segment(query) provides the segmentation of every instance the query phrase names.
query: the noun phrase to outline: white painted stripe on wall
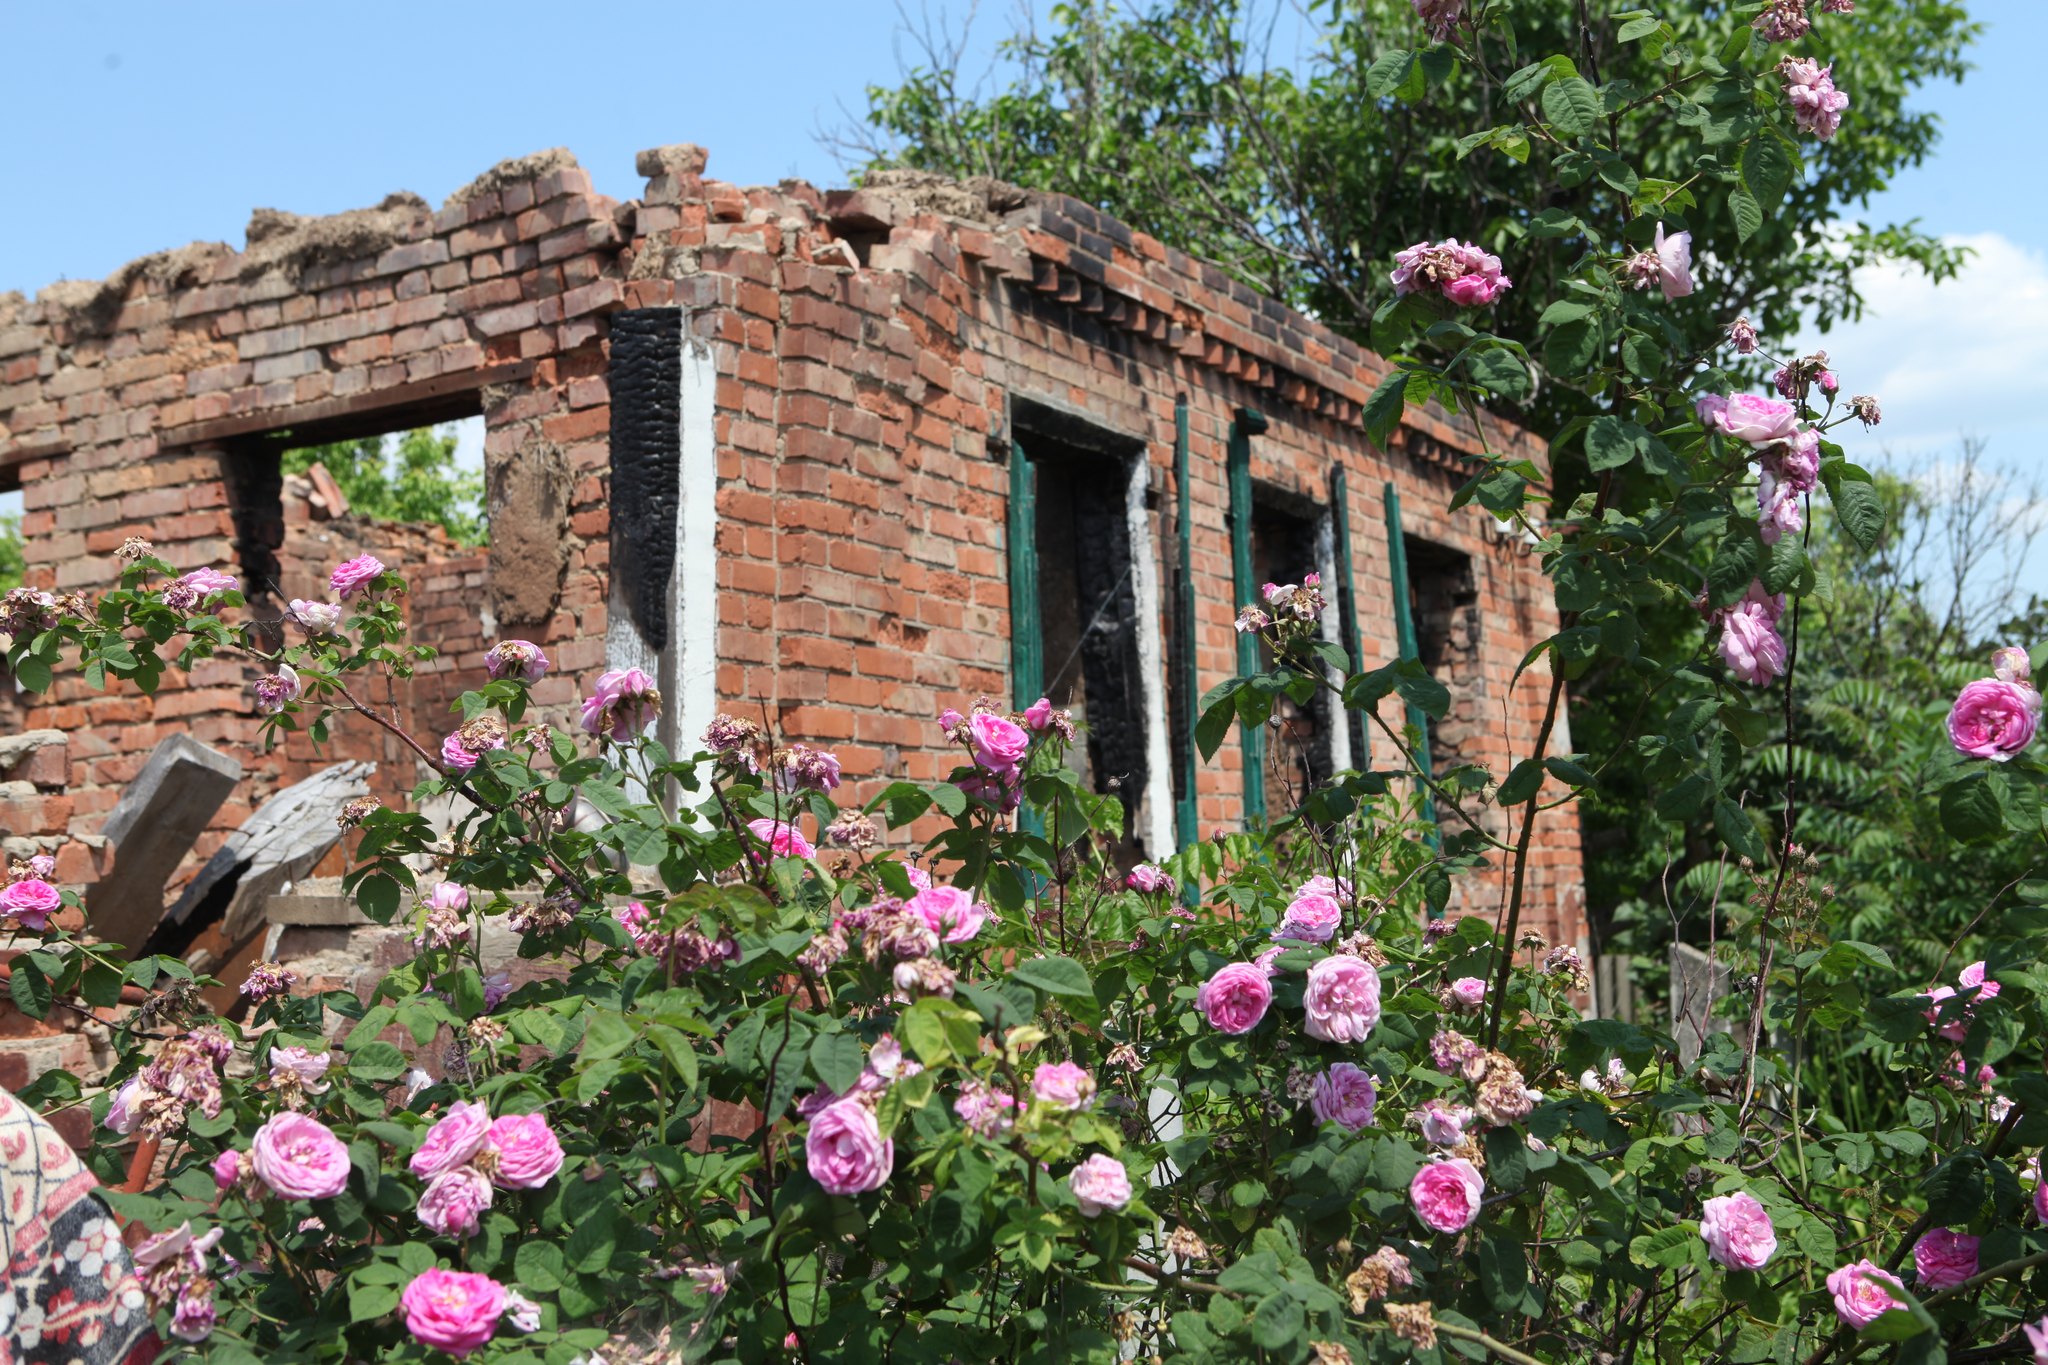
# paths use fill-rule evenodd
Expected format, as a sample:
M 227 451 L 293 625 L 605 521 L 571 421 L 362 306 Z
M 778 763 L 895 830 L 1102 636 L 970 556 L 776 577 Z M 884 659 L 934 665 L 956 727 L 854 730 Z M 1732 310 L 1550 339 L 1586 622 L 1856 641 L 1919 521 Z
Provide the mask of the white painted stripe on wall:
M 1163 638 L 1161 628 L 1161 582 L 1146 502 L 1150 477 L 1150 462 L 1141 455 L 1131 460 L 1127 494 L 1127 527 L 1133 573 L 1139 670 L 1144 686 L 1143 697 L 1148 781 L 1143 796 L 1143 823 L 1138 833 L 1148 857 L 1163 858 L 1175 852 Z

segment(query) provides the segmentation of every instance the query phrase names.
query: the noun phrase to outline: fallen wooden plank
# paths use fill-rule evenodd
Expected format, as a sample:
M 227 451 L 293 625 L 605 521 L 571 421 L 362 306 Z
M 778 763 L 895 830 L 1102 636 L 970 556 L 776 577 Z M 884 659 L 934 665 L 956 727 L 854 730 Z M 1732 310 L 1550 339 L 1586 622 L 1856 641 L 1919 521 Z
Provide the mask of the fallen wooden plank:
M 196 840 L 243 775 L 242 765 L 235 759 L 185 735 L 175 733 L 159 743 L 110 816 L 102 832 L 114 854 L 112 869 L 89 890 L 84 905 L 89 929 L 100 938 L 132 947 L 142 944 L 163 917 L 165 887 Z

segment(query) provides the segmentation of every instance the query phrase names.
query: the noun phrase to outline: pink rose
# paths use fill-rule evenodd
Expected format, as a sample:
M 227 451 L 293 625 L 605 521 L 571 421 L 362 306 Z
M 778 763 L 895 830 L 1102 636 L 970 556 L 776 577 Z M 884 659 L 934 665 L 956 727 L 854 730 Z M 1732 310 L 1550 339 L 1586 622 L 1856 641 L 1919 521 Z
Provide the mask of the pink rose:
M 1664 296 L 1668 299 L 1674 299 L 1691 294 L 1695 288 L 1691 272 L 1691 232 L 1680 232 L 1667 237 L 1661 221 L 1656 224 L 1653 247 L 1658 262 L 1659 280 Z
M 1886 1285 L 1904 1291 L 1898 1279 L 1868 1259 L 1863 1259 L 1829 1273 L 1825 1282 L 1834 1299 L 1838 1316 L 1843 1324 L 1860 1331 L 1884 1313 L 1894 1308 L 1905 1308 L 1904 1302 L 1886 1290 Z
M 1309 878 L 1298 887 L 1295 893 L 1297 898 L 1308 895 L 1317 895 L 1335 899 L 1341 903 L 1348 903 L 1353 900 L 1354 892 L 1352 882 L 1347 878 L 1335 878 L 1328 875 L 1319 874 Z
M 1305 1031 L 1309 1036 L 1327 1042 L 1350 1043 L 1363 1041 L 1380 1019 L 1380 982 L 1374 967 L 1357 957 L 1339 953 L 1315 963 L 1308 971 L 1303 1000 L 1306 1016 Z
M 1197 1005 L 1212 1026 L 1225 1033 L 1242 1035 L 1256 1027 L 1271 1004 L 1272 991 L 1267 971 L 1253 964 L 1233 963 L 1222 967 L 1198 989 Z
M 281 664 L 277 672 L 258 679 L 252 686 L 258 709 L 262 714 L 273 715 L 281 713 L 289 703 L 301 696 L 302 684 L 295 670 L 288 664 Z
M 508 1299 L 504 1286 L 485 1275 L 434 1268 L 424 1271 L 406 1286 L 400 1301 L 408 1330 L 417 1341 L 461 1358 L 486 1343 L 495 1331 Z
M 2041 706 L 2041 695 L 2025 684 L 1982 678 L 1963 687 L 1946 721 L 1951 742 L 1961 754 L 2003 763 L 2027 746 L 2034 736 Z
M 983 767 L 995 772 L 1006 772 L 1017 767 L 1028 753 L 1030 737 L 1028 732 L 1008 719 L 987 713 L 976 713 L 969 721 L 970 738 L 976 761 Z
M 1769 1261 L 1778 1246 L 1771 1220 L 1761 1204 L 1745 1191 L 1704 1200 L 1700 1224 L 1701 1235 L 1713 1260 L 1727 1269 L 1750 1271 L 1759 1269 Z
M 1174 879 L 1155 865 L 1148 863 L 1140 863 L 1131 870 L 1126 879 L 1126 886 L 1145 894 L 1164 893 L 1169 894 L 1177 887 Z
M 1471 1225 L 1478 1215 L 1484 1192 L 1483 1178 L 1471 1162 L 1461 1157 L 1428 1163 L 1418 1171 L 1411 1183 L 1411 1204 L 1423 1224 L 1440 1233 L 1456 1233 Z
M 103 1121 L 103 1127 L 123 1136 L 133 1133 L 141 1118 L 140 1104 L 144 1096 L 144 1088 L 140 1075 L 130 1079 L 116 1092 Z
M 331 1053 L 326 1051 L 316 1054 L 301 1046 L 283 1046 L 274 1048 L 269 1052 L 270 1076 L 273 1083 L 280 1083 L 290 1077 L 305 1093 L 318 1095 L 330 1088 L 323 1078 L 331 1066 Z
M 240 1177 L 242 1165 L 242 1155 L 232 1148 L 220 1153 L 210 1165 L 218 1190 L 225 1191 L 232 1187 Z
M 1935 1291 L 1958 1286 L 1976 1274 L 1979 1268 L 1979 1238 L 1938 1227 L 1923 1235 L 1914 1245 L 1913 1253 L 1919 1286 L 1924 1291 Z
M 1131 1201 L 1132 1193 L 1127 1170 L 1121 1162 L 1105 1154 L 1096 1153 L 1081 1162 L 1068 1176 L 1068 1185 L 1084 1217 L 1094 1218 L 1105 1212 L 1120 1211 Z
M 1454 1146 L 1463 1140 L 1465 1127 L 1475 1118 L 1474 1110 L 1461 1106 L 1449 1106 L 1433 1098 L 1417 1110 L 1413 1121 L 1426 1142 L 1439 1146 Z
M 2048 1225 L 2048 1180 L 2041 1180 L 2037 1168 L 2035 1174 L 2037 1182 L 2032 1199 L 2036 1220 Z M 2031 1159 L 2037 1163 L 2038 1157 Z
M 564 1162 L 563 1149 L 543 1114 L 535 1113 L 502 1116 L 492 1123 L 486 1135 L 486 1145 L 497 1150 L 497 1162 L 492 1178 L 495 1184 L 504 1189 L 532 1189 L 544 1185 L 559 1172 Z
M 443 1172 L 428 1183 L 418 1201 L 417 1212 L 421 1222 L 436 1234 L 464 1238 L 475 1232 L 480 1225 L 481 1214 L 490 1207 L 493 1196 L 491 1180 L 473 1166 L 463 1165 Z
M 365 554 L 345 562 L 334 569 L 330 577 L 330 588 L 344 600 L 369 584 L 385 571 L 383 563 L 372 555 Z
M 1994 676 L 1997 680 L 2012 683 L 2027 683 L 2031 676 L 2031 664 L 2027 652 L 2019 647 L 2007 646 L 1994 651 L 1992 657 Z
M 1790 439 L 1796 426 L 1797 410 L 1793 404 L 1761 395 L 1743 394 L 1725 398 L 1709 394 L 1696 399 L 1696 411 L 1703 427 L 1755 446 L 1763 446 Z
M 237 590 L 238 583 L 235 577 L 209 567 L 191 570 L 179 580 L 202 598 Z
M 1051 727 L 1054 709 L 1048 698 L 1041 697 L 1023 712 L 1026 724 L 1031 731 L 1042 733 Z
M 333 633 L 340 625 L 344 611 L 338 604 L 302 599 L 292 599 L 287 613 L 308 637 L 317 637 Z
M 882 1138 L 873 1112 L 854 1098 L 831 1103 L 812 1120 L 806 1138 L 807 1167 L 811 1175 L 829 1194 L 854 1195 L 879 1188 L 887 1181 L 893 1169 L 893 1141 Z
M 415 1176 L 429 1180 L 469 1161 L 485 1144 L 491 1124 L 486 1106 L 482 1103 L 456 1101 L 429 1131 L 418 1150 L 409 1159 L 409 1168 Z
M 1966 965 L 1958 974 L 1958 989 L 1976 989 L 1978 993 L 1976 999 L 1981 1001 L 1994 998 L 2000 994 L 2001 988 L 1998 982 L 1986 978 L 1986 964 L 1982 959 Z
M 747 828 L 755 837 L 767 845 L 772 855 L 778 857 L 811 858 L 816 851 L 802 833 L 790 824 L 763 817 L 748 823 Z
M 1342 906 L 1330 896 L 1304 890 L 1289 904 L 1273 934 L 1277 938 L 1306 942 L 1322 943 L 1330 940 L 1340 926 L 1342 918 Z
M 487 675 L 493 679 L 517 677 L 529 682 L 537 682 L 548 672 L 551 662 L 539 646 L 529 641 L 513 639 L 500 642 L 485 654 Z
M 179 1288 L 173 1307 L 171 1333 L 182 1340 L 195 1343 L 207 1339 L 216 1324 L 216 1310 L 213 1302 L 211 1281 L 203 1277 L 192 1277 Z
M 256 1131 L 249 1154 L 257 1176 L 279 1196 L 288 1199 L 316 1199 L 336 1196 L 346 1187 L 351 1163 L 346 1146 L 322 1123 L 308 1115 L 287 1110 L 273 1116 Z
M 967 942 L 976 936 L 990 914 L 988 907 L 978 902 L 967 892 L 953 886 L 934 886 L 917 892 L 906 904 L 908 909 L 920 915 L 933 931 L 949 943 Z
M 1821 67 L 1816 60 L 1787 57 L 1778 68 L 1786 81 L 1784 93 L 1797 127 L 1824 141 L 1830 139 L 1839 129 L 1842 111 L 1850 105 L 1849 97 L 1836 89 L 1832 79 L 1832 66 Z
M 2022 1325 L 2029 1345 L 2032 1349 L 2035 1365 L 2048 1365 L 2048 1317 L 2044 1317 L 2039 1323 L 2029 1323 Z
M 21 927 L 38 931 L 46 928 L 49 916 L 62 908 L 61 894 L 55 887 L 39 878 L 31 877 L 0 888 L 0 914 L 11 918 Z
M 441 747 L 441 759 L 444 767 L 452 772 L 466 773 L 474 769 L 479 757 L 465 745 L 459 733 L 451 733 L 445 737 Z
M 659 715 L 661 699 L 653 679 L 638 667 L 604 672 L 596 681 L 592 695 L 583 701 L 579 723 L 582 729 L 593 735 L 609 733 L 616 742 L 629 742 Z
M 1035 1098 L 1064 1110 L 1076 1111 L 1088 1108 L 1092 1102 L 1097 1088 L 1095 1080 L 1089 1072 L 1074 1063 L 1065 1061 L 1040 1065 L 1032 1072 L 1031 1087 Z
M 1334 1121 L 1349 1131 L 1358 1131 L 1372 1124 L 1376 1102 L 1376 1086 L 1371 1074 L 1351 1063 L 1342 1062 L 1334 1064 L 1316 1076 L 1312 1084 L 1310 1103 L 1312 1112 L 1319 1123 Z
M 1769 612 L 1762 604 L 1745 601 L 1728 609 L 1723 619 L 1719 650 L 1730 671 L 1739 679 L 1754 686 L 1765 686 L 1786 671 L 1788 659 L 1786 646 Z
M 1489 986 L 1483 978 L 1465 977 L 1452 981 L 1448 987 L 1450 999 L 1456 1008 L 1466 1011 L 1476 1011 L 1483 1003 Z

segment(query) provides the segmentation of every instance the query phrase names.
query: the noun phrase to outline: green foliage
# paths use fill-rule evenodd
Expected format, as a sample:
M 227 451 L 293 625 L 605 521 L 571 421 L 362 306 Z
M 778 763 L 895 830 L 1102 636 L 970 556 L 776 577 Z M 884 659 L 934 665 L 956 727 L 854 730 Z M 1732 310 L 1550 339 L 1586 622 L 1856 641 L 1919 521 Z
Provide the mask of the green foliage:
M 480 472 L 458 468 L 456 460 L 457 439 L 449 428 L 419 428 L 396 434 L 286 450 L 282 458 L 285 473 L 303 473 L 315 462 L 323 464 L 348 499 L 353 513 L 378 520 L 431 524 L 443 527 L 458 546 L 483 545 L 487 533 L 482 514 L 483 479 Z
M 1819 17 L 1813 39 L 1854 101 L 1842 134 L 1824 144 L 1768 131 L 1754 100 L 1782 84 L 1767 68 L 1785 49 L 1733 40 L 1721 6 L 1669 6 L 1638 18 L 1595 5 L 1586 28 L 1572 4 L 1490 5 L 1487 25 L 1451 45 L 1429 45 L 1406 0 L 1341 0 L 1305 9 L 1297 66 L 1269 61 L 1271 34 L 1287 36 L 1297 16 L 1256 0 L 1077 0 L 1005 41 L 991 82 L 959 69 L 953 48 L 934 39 L 898 85 L 869 87 L 873 168 L 902 165 L 1068 193 L 1227 270 L 1364 342 L 1389 289 L 1391 256 L 1414 242 L 1456 235 L 1500 254 L 1515 285 L 1491 310 L 1498 333 L 1532 340 L 1552 325 L 1551 378 L 1532 401 L 1508 391 L 1504 406 L 1546 431 L 1593 410 L 1574 382 L 1599 344 L 1636 343 L 1646 378 L 1714 348 L 1726 323 L 1748 312 L 1768 341 L 1788 339 L 1808 317 L 1824 327 L 1862 312 L 1853 272 L 1880 259 L 1908 260 L 1938 279 L 1954 273 L 1961 255 L 1910 224 L 1874 227 L 1845 218 L 1936 145 L 1938 121 L 1911 101 L 1925 83 L 1964 76 L 1963 48 L 1979 31 L 1960 4 L 1929 0 L 1863 6 L 1850 23 Z M 1581 254 L 1642 248 L 1655 221 L 1692 231 L 1699 294 L 1678 306 L 1630 314 L 1599 326 L 1556 317 Z M 1605 205 L 1620 192 L 1635 211 L 1624 225 Z
M 21 585 L 26 565 L 24 547 L 20 530 L 21 517 L 16 515 L 0 515 L 0 592 Z

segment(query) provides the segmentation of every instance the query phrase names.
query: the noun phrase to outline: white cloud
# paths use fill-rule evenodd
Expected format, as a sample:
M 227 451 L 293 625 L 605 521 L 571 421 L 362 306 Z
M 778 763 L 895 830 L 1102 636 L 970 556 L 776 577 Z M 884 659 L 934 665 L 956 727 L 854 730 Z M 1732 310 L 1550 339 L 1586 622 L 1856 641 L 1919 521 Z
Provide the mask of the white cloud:
M 1889 451 L 1903 457 L 1953 448 L 1964 432 L 1986 438 L 1991 462 L 2029 465 L 2048 430 L 2048 416 L 2038 398 L 2039 376 L 2048 372 L 2048 258 L 1995 232 L 1948 237 L 1975 252 L 1955 278 L 1938 286 L 1908 264 L 1862 269 L 1856 281 L 1869 306 L 1861 322 L 1839 326 L 1824 337 L 1804 337 L 1802 347 L 1825 346 L 1848 393 L 1872 393 L 1880 399 L 1885 421 L 1874 433 L 1857 435 L 1853 426 L 1842 431 L 1853 458 Z

